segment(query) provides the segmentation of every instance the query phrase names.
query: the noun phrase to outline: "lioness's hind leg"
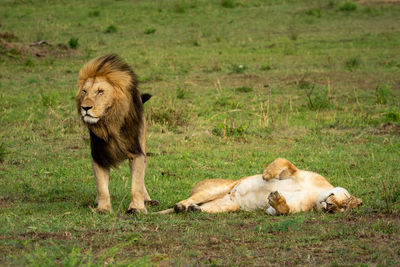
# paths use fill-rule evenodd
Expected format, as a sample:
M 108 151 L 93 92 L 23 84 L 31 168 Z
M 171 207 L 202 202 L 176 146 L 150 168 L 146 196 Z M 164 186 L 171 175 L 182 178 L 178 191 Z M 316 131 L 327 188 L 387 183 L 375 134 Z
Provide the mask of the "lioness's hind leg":
M 284 215 L 288 214 L 290 210 L 285 198 L 277 191 L 270 193 L 268 197 L 269 204 L 276 210 L 276 215 Z
M 193 188 L 191 196 L 187 199 L 181 201 L 174 206 L 175 212 L 180 212 L 187 211 L 188 207 L 193 204 L 197 205 L 207 203 L 216 199 L 222 198 L 231 191 L 233 187 L 237 184 L 237 181 L 226 179 L 211 179 L 205 180 L 200 182 Z
M 298 170 L 292 163 L 287 160 L 283 158 L 278 158 L 275 160 L 270 164 L 269 164 L 263 173 L 263 179 L 267 181 L 274 178 L 283 178 L 288 177 L 292 175 Z
M 176 213 L 188 211 L 188 208 L 193 205 L 196 205 L 202 203 L 207 202 L 210 197 L 212 197 L 208 192 L 204 191 L 201 191 L 194 194 L 190 197 L 187 199 L 183 200 L 176 204 L 175 203 L 174 209 Z
M 230 195 L 225 195 L 224 197 L 208 202 L 200 206 L 201 211 L 209 213 L 229 212 L 236 211 L 240 210 L 240 206 L 235 201 L 231 199 Z

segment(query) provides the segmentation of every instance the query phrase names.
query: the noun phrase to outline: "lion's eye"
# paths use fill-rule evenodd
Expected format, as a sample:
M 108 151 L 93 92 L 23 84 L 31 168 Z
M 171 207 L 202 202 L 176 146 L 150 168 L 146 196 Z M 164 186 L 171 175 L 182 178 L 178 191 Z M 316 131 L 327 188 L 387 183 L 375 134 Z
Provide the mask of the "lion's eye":
M 85 94 L 86 94 L 87 91 L 86 90 L 82 90 L 82 93 Z
M 99 95 L 104 93 L 104 90 L 100 89 L 98 90 L 97 91 L 98 96 Z

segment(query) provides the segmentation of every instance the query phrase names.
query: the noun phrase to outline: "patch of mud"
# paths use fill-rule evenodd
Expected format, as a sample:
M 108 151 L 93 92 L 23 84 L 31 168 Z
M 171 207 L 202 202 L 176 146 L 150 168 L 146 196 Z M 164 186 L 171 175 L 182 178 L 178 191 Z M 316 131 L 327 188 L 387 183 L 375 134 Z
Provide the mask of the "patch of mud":
M 386 123 L 382 123 L 379 127 L 376 128 L 374 132 L 378 134 L 400 134 L 400 124 L 395 124 L 392 122 L 384 122 Z
M 360 0 L 356 2 L 359 2 L 357 3 L 364 4 L 399 4 L 400 2 L 400 0 Z
M 14 34 L 10 32 L 0 32 L 0 56 L 5 56 L 11 58 L 25 58 L 29 56 L 33 56 L 39 58 L 43 58 L 47 56 L 51 55 L 57 58 L 69 57 L 71 54 L 75 53 L 75 50 L 69 48 L 67 45 L 59 43 L 60 44 L 53 44 L 45 40 L 28 44 L 24 43 Z

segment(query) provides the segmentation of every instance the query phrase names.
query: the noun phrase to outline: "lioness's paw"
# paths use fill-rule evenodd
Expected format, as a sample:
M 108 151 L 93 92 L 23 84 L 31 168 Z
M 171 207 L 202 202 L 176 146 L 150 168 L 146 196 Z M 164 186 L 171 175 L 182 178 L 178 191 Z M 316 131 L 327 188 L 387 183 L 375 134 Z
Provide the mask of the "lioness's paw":
M 281 195 L 278 191 L 274 191 L 269 194 L 268 199 L 270 205 L 273 206 L 277 204 L 282 201 L 283 197 Z
M 191 204 L 188 208 L 187 210 L 190 212 L 192 212 L 201 211 L 201 210 L 200 206 L 199 206 L 195 204 Z
M 186 206 L 182 205 L 184 204 L 178 203 L 174 206 L 174 211 L 177 213 L 183 212 L 187 210 Z
M 288 214 L 289 212 L 289 208 L 286 202 L 286 199 L 277 191 L 273 192 L 271 192 L 268 197 L 268 201 L 271 206 L 272 207 L 276 210 L 277 214 L 277 215 L 284 214 Z
M 263 173 L 262 178 L 266 181 L 270 180 L 277 177 L 280 174 L 278 173 L 272 168 L 267 167 Z
M 271 179 L 272 179 L 271 175 L 266 171 L 265 170 L 262 176 L 262 178 L 266 181 L 267 181 Z

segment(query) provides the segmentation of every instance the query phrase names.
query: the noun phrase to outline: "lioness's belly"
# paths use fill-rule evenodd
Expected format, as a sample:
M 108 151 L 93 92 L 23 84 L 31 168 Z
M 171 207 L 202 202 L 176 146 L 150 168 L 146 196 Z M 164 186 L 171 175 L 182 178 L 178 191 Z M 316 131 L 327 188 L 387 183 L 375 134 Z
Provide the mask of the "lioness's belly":
M 302 187 L 291 179 L 286 179 L 282 180 L 274 179 L 267 181 L 263 180 L 261 174 L 243 179 L 240 183 L 233 188 L 231 192 L 232 196 L 236 201 L 242 210 L 247 210 L 249 211 L 259 209 L 263 209 L 269 207 L 267 196 L 272 192 L 277 191 L 283 195 L 286 199 L 295 193 L 301 191 Z

